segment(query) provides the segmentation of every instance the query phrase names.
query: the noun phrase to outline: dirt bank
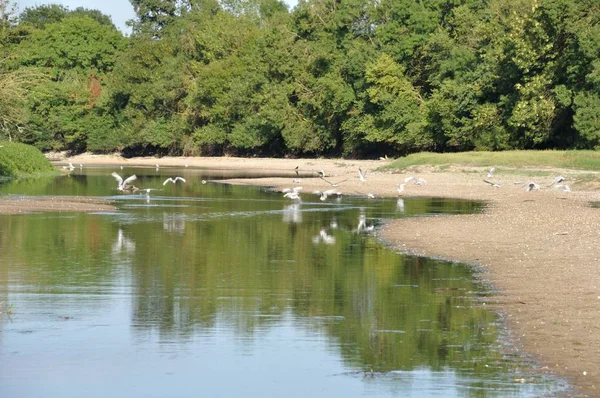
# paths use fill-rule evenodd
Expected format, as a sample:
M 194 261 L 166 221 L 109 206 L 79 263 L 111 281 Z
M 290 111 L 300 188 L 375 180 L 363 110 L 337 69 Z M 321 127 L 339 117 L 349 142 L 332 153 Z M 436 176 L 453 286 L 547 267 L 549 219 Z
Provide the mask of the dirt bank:
M 600 267 L 599 230 L 600 210 L 591 207 L 589 202 L 600 200 L 598 192 L 600 175 L 596 173 L 567 170 L 520 170 L 498 169 L 492 180 L 501 186 L 497 189 L 483 182 L 487 172 L 483 168 L 457 167 L 440 169 L 424 167 L 411 169 L 397 174 L 374 170 L 388 162 L 339 160 L 206 158 L 147 158 L 125 159 L 115 156 L 80 156 L 60 161 L 77 164 L 174 165 L 194 167 L 235 168 L 285 171 L 290 177 L 230 180 L 231 183 L 264 185 L 279 188 L 302 185 L 305 192 L 330 189 L 327 182 L 317 177 L 319 171 L 324 171 L 328 182 L 340 182 L 338 189 L 346 194 L 388 196 L 430 196 L 485 200 L 490 204 L 482 214 L 472 215 L 405 218 L 389 222 L 380 233 L 383 238 L 407 252 L 479 264 L 487 271 L 485 276 L 499 288 L 502 295 L 493 301 L 507 315 L 511 332 L 521 347 L 538 359 L 548 370 L 569 378 L 580 395 L 600 396 Z M 564 175 L 573 192 L 549 187 L 553 176 Z M 397 186 L 408 176 L 421 177 L 428 181 L 425 185 L 406 184 L 402 193 L 397 193 Z M 527 192 L 521 187 L 531 179 L 541 185 L 541 189 Z M 358 177 L 358 167 L 370 170 L 364 183 Z M 296 166 L 300 176 L 294 175 Z
M 30 197 L 26 196 L 20 197 L 8 196 L 10 197 L 0 197 L 0 214 L 13 214 L 37 212 L 87 212 L 112 211 L 116 209 L 109 201 L 94 198 L 78 197 L 68 197 L 62 196 L 58 197 L 52 196 L 42 196 Z

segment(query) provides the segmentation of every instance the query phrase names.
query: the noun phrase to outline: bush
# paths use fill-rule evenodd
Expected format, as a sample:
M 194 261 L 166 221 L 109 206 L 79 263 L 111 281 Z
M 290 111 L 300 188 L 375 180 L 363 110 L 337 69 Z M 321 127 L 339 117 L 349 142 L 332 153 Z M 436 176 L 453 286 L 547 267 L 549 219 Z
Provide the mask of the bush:
M 4 141 L 0 141 L 0 176 L 18 176 L 29 175 L 39 173 L 52 173 L 55 169 L 41 152 L 37 148 L 24 144 Z

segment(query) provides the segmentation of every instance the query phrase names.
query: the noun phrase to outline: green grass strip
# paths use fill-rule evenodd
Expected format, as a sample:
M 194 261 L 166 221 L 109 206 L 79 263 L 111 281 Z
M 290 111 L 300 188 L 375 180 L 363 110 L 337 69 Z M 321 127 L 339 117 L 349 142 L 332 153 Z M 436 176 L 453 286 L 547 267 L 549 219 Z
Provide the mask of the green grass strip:
M 550 150 L 523 150 L 519 151 L 485 152 L 437 153 L 424 152 L 412 154 L 398 159 L 384 168 L 401 169 L 417 165 L 433 165 L 437 166 L 448 165 L 458 165 L 480 167 L 498 166 L 511 168 L 528 167 L 547 167 L 586 170 L 600 170 L 600 151 L 584 150 L 570 150 L 566 151 Z

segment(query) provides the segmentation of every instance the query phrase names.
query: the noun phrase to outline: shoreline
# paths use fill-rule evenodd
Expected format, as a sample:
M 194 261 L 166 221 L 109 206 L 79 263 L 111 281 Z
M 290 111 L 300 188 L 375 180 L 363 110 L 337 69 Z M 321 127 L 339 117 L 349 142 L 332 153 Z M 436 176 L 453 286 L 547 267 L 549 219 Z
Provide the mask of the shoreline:
M 482 277 L 496 288 L 498 295 L 489 301 L 493 308 L 504 314 L 513 343 L 541 365 L 542 370 L 566 378 L 571 385 L 570 396 L 596 396 L 600 387 L 600 319 L 596 316 L 600 305 L 600 250 L 596 247 L 600 239 L 600 209 L 591 208 L 590 202 L 599 200 L 600 172 L 542 168 L 528 170 L 500 169 L 492 180 L 500 184 L 500 188 L 494 188 L 483 182 L 488 171 L 483 168 L 460 166 L 433 167 L 421 166 L 393 172 L 375 170 L 389 162 L 378 160 L 311 159 L 219 158 L 124 158 L 114 155 L 81 155 L 53 163 L 64 164 L 146 166 L 156 165 L 201 168 L 244 169 L 285 171 L 290 177 L 221 180 L 225 183 L 266 186 L 276 190 L 299 185 L 307 192 L 332 188 L 317 176 L 320 170 L 324 170 L 329 181 L 344 181 L 339 188 L 344 194 L 359 195 L 373 194 L 377 197 L 415 197 L 422 196 L 486 201 L 487 205 L 482 213 L 469 215 L 447 215 L 432 217 L 405 217 L 387 222 L 377 234 L 392 248 L 411 254 L 445 259 L 474 265 L 483 270 Z M 564 175 L 573 192 L 567 192 L 549 187 L 553 176 Z M 397 187 L 408 175 L 427 179 L 426 185 L 406 184 L 404 192 L 398 194 Z M 530 179 L 541 185 L 541 190 L 526 192 L 521 186 Z M 363 184 L 358 177 L 358 167 L 370 170 Z M 300 183 L 292 183 L 295 167 L 300 171 Z

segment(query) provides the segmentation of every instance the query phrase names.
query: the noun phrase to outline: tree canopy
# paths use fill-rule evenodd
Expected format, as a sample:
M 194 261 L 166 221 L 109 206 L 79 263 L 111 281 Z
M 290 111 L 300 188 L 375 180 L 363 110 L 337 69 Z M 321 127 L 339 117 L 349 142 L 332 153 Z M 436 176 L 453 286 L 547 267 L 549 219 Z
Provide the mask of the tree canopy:
M 40 148 L 79 151 L 125 151 L 132 154 L 347 156 L 356 157 L 404 154 L 420 150 L 441 151 L 567 148 L 595 148 L 600 145 L 600 6 L 595 0 L 379 0 L 302 0 L 291 11 L 281 0 L 131 0 L 137 17 L 131 22 L 133 33 L 125 38 L 105 15 L 96 10 L 70 9 L 56 5 L 28 8 L 16 16 L 6 2 L 0 28 L 0 82 L 18 82 L 18 90 L 10 92 L 0 83 L 1 131 L 8 138 L 32 144 Z

